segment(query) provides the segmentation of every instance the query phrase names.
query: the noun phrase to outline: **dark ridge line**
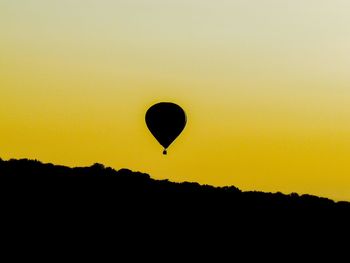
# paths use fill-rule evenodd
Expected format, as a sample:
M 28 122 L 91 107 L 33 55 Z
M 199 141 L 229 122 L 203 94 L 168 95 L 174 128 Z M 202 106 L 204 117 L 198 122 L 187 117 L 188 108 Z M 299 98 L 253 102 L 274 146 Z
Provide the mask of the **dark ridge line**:
M 71 168 L 63 165 L 55 165 L 51 163 L 43 163 L 37 160 L 21 159 L 12 159 L 5 161 L 0 158 L 0 181 L 4 182 L 0 185 L 0 191 L 7 192 L 11 190 L 20 191 L 29 191 L 26 189 L 33 189 L 44 192 L 51 195 L 59 193 L 57 189 L 64 189 L 68 194 L 77 196 L 80 194 L 85 196 L 89 195 L 111 197 L 121 194 L 131 197 L 150 196 L 156 196 L 160 200 L 170 200 L 170 198 L 176 197 L 176 202 L 192 202 L 193 205 L 200 206 L 210 206 L 211 208 L 229 206 L 235 208 L 266 209 L 298 210 L 333 209 L 350 211 L 350 202 L 342 201 L 334 201 L 328 198 L 305 194 L 300 195 L 296 193 L 284 194 L 280 192 L 272 193 L 257 191 L 242 191 L 238 188 L 234 186 L 215 187 L 210 185 L 193 182 L 185 182 L 179 183 L 166 180 L 160 180 L 152 179 L 148 174 L 140 172 L 134 172 L 125 168 L 118 170 L 96 163 L 89 167 L 75 167 Z

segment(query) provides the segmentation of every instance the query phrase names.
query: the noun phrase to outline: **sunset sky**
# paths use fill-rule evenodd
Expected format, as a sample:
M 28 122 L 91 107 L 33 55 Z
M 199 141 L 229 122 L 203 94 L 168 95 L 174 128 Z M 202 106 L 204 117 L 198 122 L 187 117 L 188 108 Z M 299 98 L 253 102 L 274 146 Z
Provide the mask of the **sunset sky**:
M 71 166 L 86 166 L 98 162 L 117 169 L 124 168 L 148 173 L 154 178 L 175 181 L 191 181 L 219 186 L 234 185 L 243 190 L 251 190 L 319 195 L 337 200 L 350 200 L 350 0 L 0 0 L 0 155 L 2 159 L 27 158 Z M 154 102 L 171 101 L 183 107 L 187 114 L 188 123 L 184 131 L 169 149 L 168 156 L 162 156 L 162 148 L 147 130 L 144 117 L 146 111 Z

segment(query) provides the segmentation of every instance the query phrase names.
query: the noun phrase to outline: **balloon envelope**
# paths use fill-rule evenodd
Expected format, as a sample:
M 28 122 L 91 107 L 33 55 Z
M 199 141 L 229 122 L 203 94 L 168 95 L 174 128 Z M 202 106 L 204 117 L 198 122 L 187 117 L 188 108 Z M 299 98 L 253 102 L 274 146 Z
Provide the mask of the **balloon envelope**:
M 154 105 L 150 107 L 146 113 L 145 119 L 148 128 L 152 134 L 157 140 L 165 149 L 163 153 L 166 154 L 166 150 L 170 145 L 180 134 L 183 130 L 186 124 L 186 115 L 184 111 L 181 107 L 176 104 L 168 102 L 162 102 Z

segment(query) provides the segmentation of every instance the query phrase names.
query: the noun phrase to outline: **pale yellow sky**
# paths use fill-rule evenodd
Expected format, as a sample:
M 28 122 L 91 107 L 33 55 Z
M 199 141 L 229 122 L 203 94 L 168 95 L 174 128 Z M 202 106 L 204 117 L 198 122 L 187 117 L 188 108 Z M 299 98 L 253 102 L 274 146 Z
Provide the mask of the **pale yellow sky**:
M 76 166 L 100 162 L 118 169 L 124 167 L 149 173 L 156 178 L 177 181 L 193 181 L 216 185 L 234 185 L 244 190 L 293 192 L 315 194 L 339 200 L 350 200 L 350 75 L 347 71 L 350 67 L 350 2 L 346 0 L 226 0 L 143 0 L 55 0 L 0 0 L 0 118 L 2 122 L 0 132 L 0 158 L 35 158 L 43 161 Z M 188 124 L 183 133 L 170 148 L 168 157 L 161 155 L 162 149 L 148 131 L 144 121 L 144 115 L 148 107 L 159 101 L 171 101 L 183 106 L 188 116 Z

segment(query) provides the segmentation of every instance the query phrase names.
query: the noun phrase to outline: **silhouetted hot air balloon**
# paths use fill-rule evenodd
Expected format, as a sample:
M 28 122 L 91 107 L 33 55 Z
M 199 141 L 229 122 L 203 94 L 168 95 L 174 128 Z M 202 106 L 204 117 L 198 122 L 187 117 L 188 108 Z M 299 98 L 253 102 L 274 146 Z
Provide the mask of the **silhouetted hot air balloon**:
M 186 124 L 186 115 L 184 111 L 181 107 L 176 104 L 168 102 L 160 102 L 150 107 L 146 113 L 145 119 L 148 128 L 152 134 L 157 140 L 164 148 L 163 154 L 166 155 L 167 153 L 167 149 L 170 145 L 180 134 L 183 130 Z

